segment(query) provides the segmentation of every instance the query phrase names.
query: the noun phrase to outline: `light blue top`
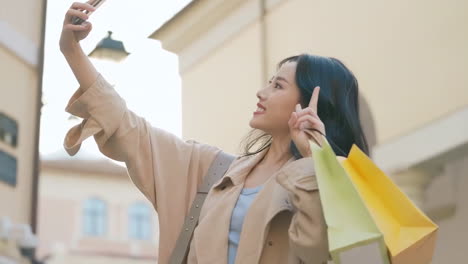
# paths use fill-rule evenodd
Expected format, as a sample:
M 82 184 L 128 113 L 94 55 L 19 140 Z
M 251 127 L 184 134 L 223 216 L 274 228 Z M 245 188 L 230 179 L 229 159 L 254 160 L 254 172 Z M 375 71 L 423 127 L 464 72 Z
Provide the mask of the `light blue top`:
M 251 204 L 255 198 L 256 194 L 261 190 L 263 186 L 259 186 L 254 188 L 244 188 L 241 192 L 232 213 L 231 218 L 228 240 L 228 264 L 234 264 L 238 246 L 244 218 Z

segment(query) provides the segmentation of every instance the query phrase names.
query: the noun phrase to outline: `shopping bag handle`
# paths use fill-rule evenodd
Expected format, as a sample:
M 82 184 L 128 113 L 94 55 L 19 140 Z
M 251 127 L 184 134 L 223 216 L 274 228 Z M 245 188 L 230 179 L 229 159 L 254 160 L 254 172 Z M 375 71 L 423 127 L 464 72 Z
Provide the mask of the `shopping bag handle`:
M 323 140 L 327 140 L 329 143 L 334 145 L 337 149 L 343 153 L 345 154 L 342 155 L 346 155 L 345 152 L 337 145 L 330 139 L 325 136 L 322 132 L 316 129 L 312 128 L 308 129 L 305 129 L 304 132 L 309 135 L 312 139 L 309 139 L 309 142 L 310 141 L 322 148 L 322 146 L 319 142 L 316 136 L 312 131 L 317 131 L 323 138 Z
M 317 129 L 311 128 L 307 128 L 309 129 L 304 129 L 304 132 L 312 138 L 315 144 L 316 144 L 320 147 L 322 147 L 322 145 L 321 145 L 319 140 L 317 138 L 312 131 L 316 131 L 317 132 L 323 136 L 325 139 L 325 135 L 322 132 Z M 309 139 L 310 141 L 310 138 Z

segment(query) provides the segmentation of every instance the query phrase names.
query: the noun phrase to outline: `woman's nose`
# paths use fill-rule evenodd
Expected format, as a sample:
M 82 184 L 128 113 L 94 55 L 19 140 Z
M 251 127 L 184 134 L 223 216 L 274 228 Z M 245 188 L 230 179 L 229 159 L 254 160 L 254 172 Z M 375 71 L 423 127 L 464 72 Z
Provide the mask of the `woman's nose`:
M 256 93 L 257 98 L 262 101 L 263 100 L 265 99 L 265 88 L 261 89 Z

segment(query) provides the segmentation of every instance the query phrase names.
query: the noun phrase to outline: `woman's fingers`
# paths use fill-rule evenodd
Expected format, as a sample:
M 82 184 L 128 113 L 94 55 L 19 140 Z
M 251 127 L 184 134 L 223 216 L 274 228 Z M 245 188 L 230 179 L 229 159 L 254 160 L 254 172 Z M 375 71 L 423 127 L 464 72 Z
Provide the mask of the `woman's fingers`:
M 308 107 L 303 109 L 301 109 L 300 104 L 296 104 L 296 111 L 292 113 L 292 118 L 290 118 L 289 125 L 294 128 L 302 130 L 307 129 L 316 129 L 325 134 L 324 130 L 324 125 L 312 107 Z
M 303 109 L 298 112 L 297 111 L 298 117 L 301 117 L 307 115 L 311 115 L 318 118 L 318 116 L 316 112 L 310 107 L 308 107 Z
M 309 107 L 311 107 L 316 113 L 317 109 L 318 101 L 319 96 L 320 88 L 319 86 L 316 86 L 313 91 L 313 93 L 311 97 L 311 99 L 309 103 Z
M 78 25 L 70 24 L 66 24 L 64 27 L 64 29 L 74 31 L 84 31 L 89 29 L 90 26 L 91 28 L 91 23 L 87 22 L 82 23 L 84 24 Z
M 75 2 L 74 2 L 70 8 L 70 9 L 74 9 L 89 10 L 87 11 L 91 12 L 95 11 L 95 7 L 94 7 L 90 4 L 94 1 L 88 1 L 87 3 Z
M 78 10 L 74 9 L 69 9 L 67 12 L 65 20 L 66 23 L 70 23 L 72 21 L 73 17 L 78 17 L 84 20 L 86 20 L 90 17 L 88 15 Z
M 87 3 L 85 3 L 75 2 L 67 12 L 65 18 L 64 24 L 71 23 L 74 17 L 77 17 L 82 19 L 83 20 L 87 20 L 89 17 L 88 13 L 87 15 L 86 13 L 93 12 L 96 10 L 93 6 Z M 82 12 L 84 10 L 87 12 Z
M 295 109 L 296 113 L 298 113 L 302 111 L 302 108 L 300 104 L 296 104 L 296 108 Z
M 291 116 L 288 122 L 288 124 L 290 128 L 294 128 L 294 124 L 295 125 L 297 120 L 297 116 L 296 112 L 292 112 Z
M 306 115 L 308 116 L 303 116 L 298 118 L 296 122 L 296 126 L 300 129 L 304 129 L 313 128 L 323 131 L 323 123 L 318 119 L 312 116 Z

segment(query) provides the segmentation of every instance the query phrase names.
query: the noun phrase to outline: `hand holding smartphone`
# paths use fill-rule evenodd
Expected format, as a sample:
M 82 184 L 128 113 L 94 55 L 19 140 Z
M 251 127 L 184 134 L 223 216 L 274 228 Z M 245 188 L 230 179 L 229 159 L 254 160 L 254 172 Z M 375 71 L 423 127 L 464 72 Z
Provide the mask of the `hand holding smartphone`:
M 73 25 L 80 25 L 86 20 L 84 20 L 81 18 L 77 17 L 73 17 L 72 22 Z M 95 0 L 90 3 L 96 9 L 106 0 Z M 87 10 L 83 13 L 90 15 L 94 12 L 90 12 Z

